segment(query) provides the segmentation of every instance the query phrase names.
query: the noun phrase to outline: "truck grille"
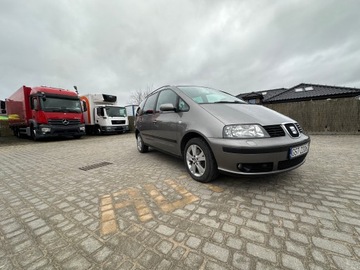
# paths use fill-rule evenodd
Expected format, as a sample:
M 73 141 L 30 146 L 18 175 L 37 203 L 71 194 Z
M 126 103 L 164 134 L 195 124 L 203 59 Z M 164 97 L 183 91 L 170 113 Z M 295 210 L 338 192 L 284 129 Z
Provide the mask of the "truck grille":
M 111 120 L 112 124 L 125 124 L 125 120 L 112 120 L 112 122 Z
M 269 126 L 263 126 L 263 127 L 267 132 L 270 136 L 271 137 L 278 137 L 285 136 L 285 133 L 283 129 L 280 125 L 271 125 Z
M 78 125 L 80 124 L 80 120 L 78 119 L 52 119 L 48 120 L 48 122 L 50 125 L 60 125 L 64 126 L 71 125 Z

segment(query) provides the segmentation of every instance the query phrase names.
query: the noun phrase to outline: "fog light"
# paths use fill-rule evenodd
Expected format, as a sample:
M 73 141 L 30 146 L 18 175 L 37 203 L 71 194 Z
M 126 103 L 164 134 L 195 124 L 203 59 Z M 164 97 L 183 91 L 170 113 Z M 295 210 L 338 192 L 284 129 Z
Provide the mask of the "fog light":
M 80 131 L 85 131 L 85 126 L 81 126 L 80 129 Z
M 41 130 L 43 134 L 48 133 L 50 133 L 51 129 L 52 128 L 44 127 L 42 128 L 41 129 Z

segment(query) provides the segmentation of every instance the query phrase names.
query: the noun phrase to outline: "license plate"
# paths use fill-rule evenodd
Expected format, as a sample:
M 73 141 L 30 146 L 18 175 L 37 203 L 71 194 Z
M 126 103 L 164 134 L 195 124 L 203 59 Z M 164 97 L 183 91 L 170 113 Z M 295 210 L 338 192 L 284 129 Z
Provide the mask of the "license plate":
M 306 144 L 299 146 L 290 148 L 290 159 L 292 159 L 299 156 L 303 155 L 307 153 L 309 149 L 309 143 L 306 143 Z

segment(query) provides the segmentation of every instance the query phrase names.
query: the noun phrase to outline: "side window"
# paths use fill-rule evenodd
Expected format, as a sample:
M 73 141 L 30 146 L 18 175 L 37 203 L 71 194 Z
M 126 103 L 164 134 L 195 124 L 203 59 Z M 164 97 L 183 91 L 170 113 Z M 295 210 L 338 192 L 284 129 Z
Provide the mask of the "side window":
M 179 111 L 184 112 L 184 111 L 188 111 L 190 108 L 189 106 L 183 99 L 179 98 L 179 100 L 178 107 Z
M 83 99 L 81 102 L 82 107 L 82 111 L 85 112 L 87 111 L 87 108 L 86 103 Z
M 30 105 L 32 110 L 35 110 L 33 109 L 37 110 L 38 108 L 38 101 L 36 97 L 31 97 L 31 100 Z
M 104 116 L 104 112 L 103 107 L 98 107 L 96 110 L 98 116 Z
M 156 111 L 157 112 L 161 111 L 160 110 L 160 106 L 163 104 L 169 104 L 167 103 L 173 104 L 174 108 L 177 108 L 177 101 L 178 97 L 176 93 L 173 91 L 168 89 L 160 92 L 159 97 L 157 102 Z
M 156 93 L 152 95 L 148 97 L 148 98 L 145 103 L 143 110 L 143 112 L 141 113 L 143 113 L 147 114 L 145 113 L 151 114 L 149 113 L 154 113 L 155 104 L 158 94 Z

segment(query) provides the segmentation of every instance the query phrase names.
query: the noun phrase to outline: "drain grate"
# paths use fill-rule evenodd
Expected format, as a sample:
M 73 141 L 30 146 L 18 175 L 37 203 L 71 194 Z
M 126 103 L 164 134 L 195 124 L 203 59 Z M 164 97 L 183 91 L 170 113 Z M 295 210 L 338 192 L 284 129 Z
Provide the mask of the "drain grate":
M 109 162 L 101 162 L 99 163 L 98 163 L 82 167 L 78 168 L 81 170 L 86 171 L 93 169 L 98 168 L 105 166 L 113 164 Z

